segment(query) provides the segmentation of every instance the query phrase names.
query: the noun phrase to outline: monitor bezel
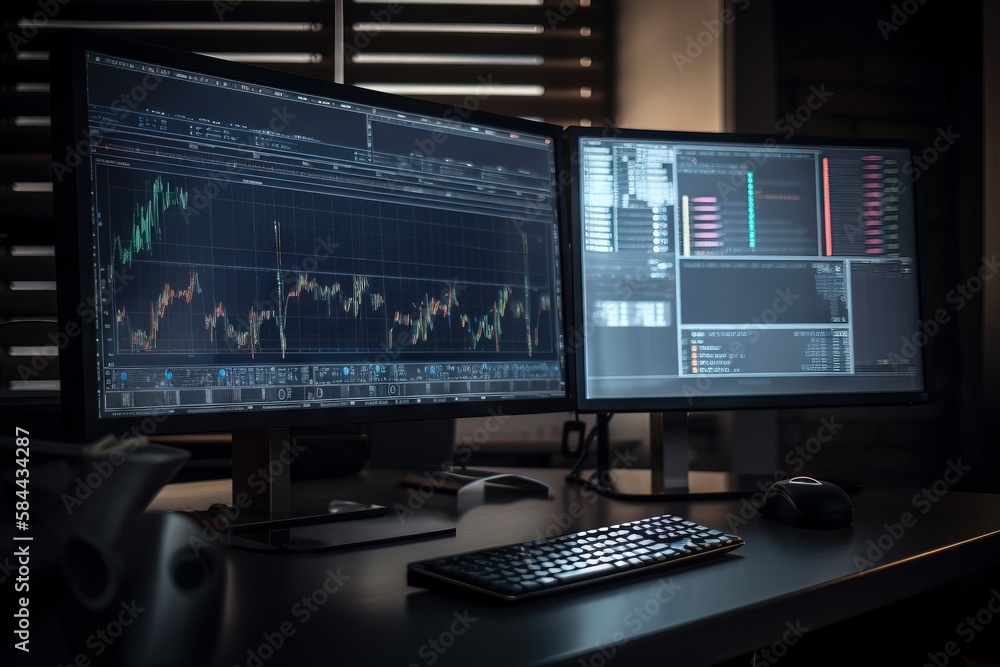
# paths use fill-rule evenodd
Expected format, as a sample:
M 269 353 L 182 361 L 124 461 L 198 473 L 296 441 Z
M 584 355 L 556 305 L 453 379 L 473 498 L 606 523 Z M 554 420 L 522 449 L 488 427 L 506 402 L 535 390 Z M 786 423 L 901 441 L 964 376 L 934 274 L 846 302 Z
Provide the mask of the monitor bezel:
M 65 343 L 59 346 L 61 385 L 60 397 L 63 433 L 67 439 L 87 440 L 109 433 L 133 433 L 137 427 L 160 434 L 190 434 L 271 428 L 290 428 L 500 415 L 565 412 L 575 409 L 574 368 L 566 342 L 573 315 L 570 300 L 569 231 L 563 173 L 564 131 L 560 126 L 409 97 L 400 96 L 95 33 L 72 30 L 54 35 L 51 53 L 52 145 L 53 168 L 75 155 L 79 162 L 68 176 L 54 179 L 57 279 L 58 330 L 65 335 Z M 104 417 L 98 415 L 96 319 L 92 310 L 94 273 L 82 257 L 90 246 L 90 200 L 91 164 L 87 156 L 86 128 L 88 123 L 85 52 L 92 51 L 271 86 L 446 119 L 461 108 L 462 120 L 521 132 L 539 134 L 552 139 L 555 158 L 553 184 L 558 216 L 559 245 L 556 257 L 560 264 L 562 326 L 559 332 L 563 342 L 562 359 L 566 390 L 563 396 L 354 407 L 346 406 L 299 408 L 254 412 Z
M 687 396 L 610 398 L 589 398 L 586 393 L 586 328 L 583 292 L 582 239 L 582 222 L 580 202 L 579 143 L 581 139 L 593 138 L 703 143 L 744 143 L 766 147 L 797 146 L 826 146 L 844 148 L 890 148 L 908 150 L 912 160 L 921 149 L 917 141 L 884 138 L 812 136 L 797 133 L 790 136 L 728 132 L 692 132 L 610 127 L 574 127 L 567 128 L 566 143 L 570 184 L 567 192 L 571 242 L 573 247 L 571 292 L 573 301 L 573 321 L 567 345 L 572 349 L 576 386 L 574 391 L 579 413 L 737 410 L 827 407 L 913 405 L 931 402 L 933 395 L 933 375 L 931 341 L 920 347 L 924 390 L 856 393 L 835 392 L 807 394 L 775 393 L 771 394 L 711 396 L 692 394 Z M 918 177 L 910 181 L 914 202 L 919 321 L 924 323 L 931 316 L 929 279 L 927 214 L 923 178 Z

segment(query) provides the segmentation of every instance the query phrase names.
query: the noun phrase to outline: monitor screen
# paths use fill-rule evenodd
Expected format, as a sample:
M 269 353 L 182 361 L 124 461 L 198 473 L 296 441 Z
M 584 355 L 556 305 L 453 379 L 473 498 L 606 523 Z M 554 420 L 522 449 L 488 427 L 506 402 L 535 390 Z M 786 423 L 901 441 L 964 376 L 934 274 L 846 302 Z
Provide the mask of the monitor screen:
M 659 410 L 914 402 L 926 400 L 925 335 L 922 330 L 919 209 L 909 149 L 893 143 L 855 143 L 809 140 L 781 142 L 765 137 L 580 128 L 571 130 L 573 235 L 578 401 L 584 410 Z
M 77 34 L 53 53 L 55 158 L 58 219 L 60 326 L 65 336 L 62 394 L 76 433 L 95 435 L 153 418 L 159 433 L 482 415 L 498 410 L 521 412 L 566 410 L 572 407 L 564 353 L 559 179 L 562 128 L 525 120 L 475 112 L 476 99 L 464 107 L 435 104 L 102 37 Z

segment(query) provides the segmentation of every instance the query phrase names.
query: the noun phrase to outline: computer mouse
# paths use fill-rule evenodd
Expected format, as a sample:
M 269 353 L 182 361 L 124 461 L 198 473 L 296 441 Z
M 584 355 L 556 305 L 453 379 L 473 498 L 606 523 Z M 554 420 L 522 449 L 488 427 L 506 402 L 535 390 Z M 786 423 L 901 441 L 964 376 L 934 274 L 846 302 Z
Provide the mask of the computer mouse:
M 852 522 L 854 509 L 852 502 L 846 492 L 835 484 L 814 479 L 810 477 L 795 477 L 773 483 L 766 491 L 760 509 L 761 514 L 771 519 L 802 528 L 813 529 L 837 529 L 849 526 Z

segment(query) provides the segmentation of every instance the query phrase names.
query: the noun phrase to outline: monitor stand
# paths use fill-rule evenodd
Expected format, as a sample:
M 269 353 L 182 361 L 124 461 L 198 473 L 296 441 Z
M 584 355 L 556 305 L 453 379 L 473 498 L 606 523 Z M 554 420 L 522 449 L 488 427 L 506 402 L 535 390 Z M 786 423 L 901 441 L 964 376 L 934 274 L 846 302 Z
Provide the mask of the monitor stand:
M 776 471 L 772 474 L 707 471 L 691 471 L 689 465 L 688 412 L 650 413 L 651 470 L 617 468 L 611 460 L 609 431 L 610 413 L 599 413 L 596 424 L 597 456 L 596 483 L 591 484 L 606 496 L 624 500 L 697 500 L 749 498 L 756 507 L 773 481 L 785 478 L 784 471 Z M 863 490 L 863 482 L 856 480 L 824 477 L 824 481 L 834 483 L 851 496 Z
M 609 428 L 610 414 L 600 413 L 597 417 L 597 484 L 605 495 L 628 500 L 678 500 L 744 498 L 763 493 L 774 480 L 773 476 L 689 470 L 688 412 L 650 413 L 651 470 L 617 468 L 611 460 Z
M 296 456 L 288 429 L 265 429 L 232 432 L 232 504 L 227 506 L 214 505 L 202 518 L 222 534 L 231 547 L 257 551 L 325 551 L 455 533 L 454 527 L 441 522 L 411 522 L 405 527 L 397 521 L 358 525 L 354 529 L 318 530 L 322 524 L 384 516 L 387 508 L 381 505 L 331 498 L 317 493 L 294 495 L 290 472 Z

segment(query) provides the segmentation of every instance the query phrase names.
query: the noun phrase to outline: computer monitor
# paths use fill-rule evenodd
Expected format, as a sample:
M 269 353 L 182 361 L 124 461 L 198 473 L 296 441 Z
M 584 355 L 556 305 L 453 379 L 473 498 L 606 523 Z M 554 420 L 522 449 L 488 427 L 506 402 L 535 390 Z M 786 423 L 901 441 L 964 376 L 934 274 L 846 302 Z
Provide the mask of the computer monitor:
M 562 200 L 559 181 L 562 128 L 475 111 L 488 86 L 460 106 L 436 104 L 96 35 L 71 32 L 52 51 L 55 192 L 63 407 L 70 437 L 91 438 L 107 433 L 180 434 L 233 431 L 234 496 L 274 475 L 253 473 L 290 456 L 282 447 L 291 429 L 314 426 L 568 410 L 573 406 L 564 352 Z M 261 510 L 284 513 L 286 490 L 268 488 Z
M 889 141 L 843 140 L 570 127 L 571 189 L 578 404 L 585 412 L 646 411 L 667 416 L 695 410 L 916 403 L 929 400 L 927 336 L 920 326 L 927 319 L 920 184 L 909 145 Z M 682 493 L 688 480 L 686 442 L 676 451 L 663 453 L 663 482 Z

